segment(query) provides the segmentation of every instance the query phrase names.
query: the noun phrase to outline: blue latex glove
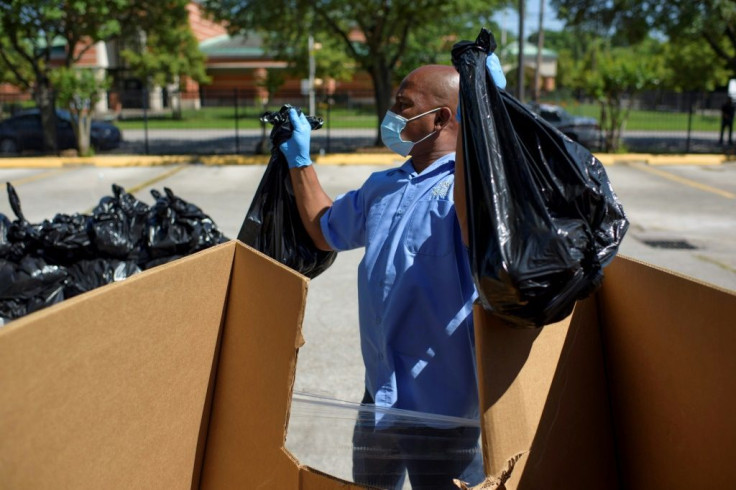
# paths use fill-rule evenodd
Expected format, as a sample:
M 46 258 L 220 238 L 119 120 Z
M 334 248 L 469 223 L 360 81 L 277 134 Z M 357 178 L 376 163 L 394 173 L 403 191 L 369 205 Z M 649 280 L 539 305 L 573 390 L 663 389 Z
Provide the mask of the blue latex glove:
M 289 117 L 293 129 L 291 137 L 286 141 L 280 144 L 279 148 L 284 155 L 288 163 L 289 168 L 305 167 L 312 164 L 310 156 L 310 139 L 311 127 L 306 117 L 303 113 L 297 113 L 296 109 L 292 108 L 289 111 Z
M 506 85 L 506 79 L 501 66 L 499 59 L 495 53 L 491 53 L 486 60 L 486 67 L 488 71 L 492 77 L 496 85 L 500 89 L 505 89 Z
M 491 53 L 486 60 L 486 68 L 499 89 L 505 89 L 507 82 L 498 57 L 495 53 Z M 458 105 L 456 113 L 456 119 L 459 123 L 461 119 L 460 105 Z

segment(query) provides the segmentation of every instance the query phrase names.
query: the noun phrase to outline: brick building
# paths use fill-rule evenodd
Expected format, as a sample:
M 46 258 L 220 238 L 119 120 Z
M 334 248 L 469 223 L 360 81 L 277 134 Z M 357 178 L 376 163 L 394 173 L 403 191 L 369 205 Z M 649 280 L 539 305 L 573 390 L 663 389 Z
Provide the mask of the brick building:
M 190 27 L 202 51 L 206 56 L 206 71 L 211 80 L 207 85 L 202 86 L 192 79 L 186 78 L 168 87 L 157 86 L 145 88 L 145 83 L 126 68 L 120 53 L 122 48 L 117 40 L 96 43 L 91 46 L 80 45 L 78 49 L 88 48 L 76 66 L 95 70 L 101 78 L 106 75 L 113 81 L 110 90 L 102 97 L 94 109 L 99 113 L 118 113 L 126 109 L 141 109 L 144 105 L 151 110 L 170 108 L 178 104 L 183 108 L 200 108 L 204 99 L 213 100 L 221 97 L 225 104 L 236 90 L 241 98 L 264 102 L 268 94 L 264 84 L 269 70 L 286 70 L 287 62 L 270 57 L 263 49 L 261 37 L 256 34 L 230 36 L 224 26 L 207 18 L 198 2 L 192 1 L 187 5 Z M 359 74 L 352 81 L 336 83 L 332 80 L 326 80 L 322 90 L 352 91 L 356 93 L 372 93 L 372 84 L 367 74 Z M 7 84 L 0 84 L 0 101 L 30 100 L 30 94 L 17 87 Z M 290 76 L 284 71 L 284 81 L 279 90 L 280 95 L 287 98 L 301 93 L 301 80 Z M 52 60 L 61 63 L 65 55 L 65 43 L 62 39 L 55 41 L 52 51 Z

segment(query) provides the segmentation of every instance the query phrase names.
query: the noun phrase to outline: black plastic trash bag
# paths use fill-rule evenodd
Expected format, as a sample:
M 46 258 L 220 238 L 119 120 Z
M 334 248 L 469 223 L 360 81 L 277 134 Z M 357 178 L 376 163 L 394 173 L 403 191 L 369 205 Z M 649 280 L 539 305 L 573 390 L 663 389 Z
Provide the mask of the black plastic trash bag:
M 121 281 L 142 271 L 134 261 L 121 261 L 114 259 L 99 259 L 81 260 L 67 267 L 68 278 L 64 288 L 64 295 L 65 299 L 70 298 L 110 283 Z
M 175 195 L 170 188 L 164 187 L 165 199 L 175 218 L 176 223 L 185 227 L 189 232 L 191 236 L 187 253 L 193 253 L 227 241 L 223 234 L 218 230 L 213 220 L 197 206 Z M 165 200 L 162 195 L 158 194 L 157 201 Z
M 6 319 L 14 319 L 53 304 L 63 301 L 64 297 L 64 287 L 68 274 L 64 267 L 47 263 L 44 259 L 27 256 L 18 263 L 0 259 L 0 317 Z
M 184 253 L 190 248 L 193 238 L 188 228 L 177 220 L 176 212 L 171 207 L 169 198 L 154 189 L 150 191 L 156 201 L 149 211 L 149 215 L 146 230 L 146 242 L 150 257 L 156 259 Z
M 23 214 L 18 195 L 9 182 L 7 188 L 11 207 L 17 218 L 13 222 L 0 213 L 0 325 L 49 305 L 110 283 L 124 279 L 141 271 L 182 257 L 228 240 L 217 228 L 214 222 L 198 207 L 179 198 L 169 189 L 165 187 L 165 194 L 151 191 L 157 202 L 151 208 L 117 185 L 113 185 L 113 196 L 104 196 L 91 214 L 58 214 L 51 220 L 46 220 L 39 224 L 30 224 Z
M 89 216 L 78 214 L 69 215 L 63 214 L 57 214 L 51 221 L 45 220 L 40 227 L 39 247 L 38 254 L 55 263 L 60 264 L 72 263 L 78 260 L 82 260 L 92 257 L 94 253 L 88 229 L 90 220 Z
M 612 188 L 602 164 L 586 149 L 568 138 L 531 112 L 507 93 L 498 89 L 485 68 L 486 57 L 497 47 L 492 34 L 484 28 L 475 42 L 459 42 L 452 49 L 453 62 L 460 75 L 460 104 L 464 134 L 463 145 L 471 268 L 482 305 L 516 326 L 540 326 L 560 320 L 570 313 L 576 300 L 584 298 L 600 286 L 603 275 L 602 268 L 612 260 L 628 226 L 622 207 Z
M 228 240 L 217 228 L 212 219 L 199 208 L 175 195 L 169 188 L 164 188 L 164 195 L 154 189 L 151 192 L 156 201 L 149 211 L 146 229 L 146 243 L 150 260 L 146 267 L 167 262 L 159 259 L 166 258 L 175 258 L 193 253 Z
M 144 247 L 144 233 L 148 217 L 149 206 L 125 191 L 121 186 L 112 184 L 113 196 L 106 196 L 101 198 L 97 206 L 93 209 L 90 227 L 90 233 L 95 249 L 102 255 L 123 260 L 146 260 L 141 258 Z
M 15 220 L 11 222 L 7 232 L 7 238 L 9 246 L 6 250 L 5 254 L 5 258 L 14 262 L 18 262 L 26 255 L 30 252 L 36 251 L 40 246 L 41 242 L 41 232 L 42 226 L 37 224 L 32 224 L 26 220 L 21 208 L 20 200 L 15 189 L 10 182 L 7 182 L 6 187 L 11 208 L 16 216 Z
M 270 134 L 272 145 L 271 157 L 239 233 L 238 239 L 302 274 L 310 278 L 318 276 L 332 264 L 337 256 L 336 252 L 328 252 L 317 249 L 302 223 L 298 210 L 289 173 L 288 163 L 278 146 L 290 138 L 292 129 L 288 113 L 290 106 L 284 105 L 279 112 L 264 113 L 262 119 L 274 125 Z M 312 129 L 319 129 L 323 123 L 321 119 L 307 116 Z
M 10 249 L 12 245 L 9 240 L 8 234 L 11 226 L 11 222 L 4 214 L 0 213 L 0 258 L 5 258 Z

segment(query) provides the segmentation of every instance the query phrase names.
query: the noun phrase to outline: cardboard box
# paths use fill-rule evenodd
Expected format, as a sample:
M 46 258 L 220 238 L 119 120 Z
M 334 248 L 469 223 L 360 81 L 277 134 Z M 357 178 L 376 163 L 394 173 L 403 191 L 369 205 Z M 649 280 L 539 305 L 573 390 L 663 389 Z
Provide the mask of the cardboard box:
M 358 488 L 302 466 L 283 448 L 298 350 L 303 341 L 300 331 L 308 280 L 279 264 L 233 241 L 66 301 L 15 321 L 0 330 L 0 489 L 118 488 L 185 489 L 267 488 L 290 489 Z
M 0 328 L 0 488 L 25 489 L 67 488 L 342 489 L 360 488 L 299 464 L 284 448 L 307 288 L 307 279 L 237 242 L 230 242 L 69 300 Z M 602 291 L 578 305 L 570 319 L 538 330 L 515 330 L 499 323 L 479 308 L 475 314 L 487 475 L 500 476 L 513 456 L 521 455 L 505 481 L 506 488 L 542 489 L 573 488 L 727 488 L 736 478 L 731 459 L 736 453 L 735 386 L 736 376 L 736 295 L 619 257 L 608 269 Z M 500 487 L 498 479 L 490 477 L 486 488 Z
M 723 489 L 736 487 L 736 349 L 736 295 L 620 256 L 606 269 L 603 287 L 592 297 L 579 303 L 570 318 L 538 330 L 515 330 L 504 326 L 481 309 L 475 310 L 486 474 L 495 475 L 486 488 L 497 488 L 506 477 L 506 489 L 685 489 L 704 488 Z

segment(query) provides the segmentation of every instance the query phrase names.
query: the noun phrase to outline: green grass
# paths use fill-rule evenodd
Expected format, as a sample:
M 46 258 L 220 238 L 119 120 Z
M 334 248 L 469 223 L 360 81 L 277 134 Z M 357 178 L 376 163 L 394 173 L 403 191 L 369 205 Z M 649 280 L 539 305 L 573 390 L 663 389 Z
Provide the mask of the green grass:
M 235 112 L 233 107 L 206 107 L 199 110 L 184 110 L 180 119 L 175 119 L 169 114 L 148 116 L 148 129 L 235 129 Z M 688 126 L 688 113 L 632 110 L 625 127 L 628 130 L 670 131 L 686 131 Z M 377 127 L 377 120 L 369 108 L 348 109 L 344 108 L 333 108 L 329 115 L 329 123 L 332 128 L 366 128 L 371 129 Z M 694 112 L 692 120 L 692 131 L 718 131 L 720 127 L 720 116 L 711 115 Z M 238 128 L 243 129 L 260 129 L 259 115 L 263 112 L 252 107 L 239 107 L 238 112 Z M 592 117 L 600 120 L 600 108 L 595 104 L 581 104 L 572 102 L 556 101 L 571 114 Z M 142 118 L 118 120 L 116 124 L 122 129 L 143 129 L 144 123 Z M 318 106 L 318 115 L 328 123 L 325 106 Z M 269 108 L 270 111 L 278 108 Z
M 670 131 L 686 131 L 688 127 L 688 114 L 680 112 L 650 111 L 641 110 L 632 110 L 626 123 L 625 128 L 629 130 Z M 700 112 L 694 112 L 692 118 L 692 131 L 720 131 L 720 115 L 704 114 Z M 572 114 L 600 119 L 600 106 L 593 104 L 567 104 L 563 106 Z

